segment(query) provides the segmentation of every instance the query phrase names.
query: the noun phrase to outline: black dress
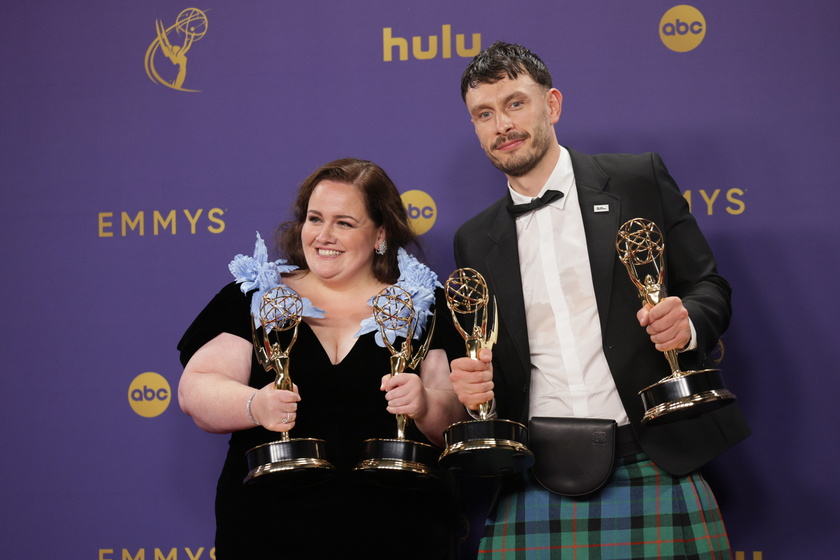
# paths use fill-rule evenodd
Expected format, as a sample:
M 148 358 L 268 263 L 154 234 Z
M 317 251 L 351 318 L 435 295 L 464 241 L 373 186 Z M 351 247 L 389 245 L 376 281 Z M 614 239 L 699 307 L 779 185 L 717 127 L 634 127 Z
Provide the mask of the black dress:
M 387 412 L 384 394 L 379 388 L 382 375 L 389 373 L 389 350 L 376 345 L 373 332 L 358 337 L 354 347 L 339 364 L 333 364 L 309 326 L 301 322 L 296 343 L 290 353 L 290 376 L 301 394 L 295 426 L 289 435 L 294 438 L 313 437 L 325 440 L 329 459 L 337 472 L 325 483 L 296 490 L 273 491 L 242 483 L 248 471 L 246 452 L 253 447 L 280 439 L 280 434 L 257 427 L 231 434 L 227 457 L 217 486 L 216 509 L 216 556 L 217 560 L 279 558 L 414 558 L 426 560 L 453 557 L 456 546 L 456 512 L 451 490 L 447 482 L 431 489 L 398 489 L 382 487 L 361 479 L 352 470 L 358 459 L 365 438 L 393 438 L 396 434 L 396 418 Z M 189 327 L 178 346 L 183 364 L 204 344 L 223 331 L 251 341 L 250 295 L 242 294 L 237 284 L 232 283 L 222 289 Z M 450 360 L 464 355 L 464 343 L 446 316 L 440 311 L 431 348 L 444 348 Z M 275 378 L 253 358 L 249 385 L 260 389 Z M 414 441 L 429 442 L 412 424 L 406 436 Z M 446 312 L 441 289 L 437 289 L 437 308 Z

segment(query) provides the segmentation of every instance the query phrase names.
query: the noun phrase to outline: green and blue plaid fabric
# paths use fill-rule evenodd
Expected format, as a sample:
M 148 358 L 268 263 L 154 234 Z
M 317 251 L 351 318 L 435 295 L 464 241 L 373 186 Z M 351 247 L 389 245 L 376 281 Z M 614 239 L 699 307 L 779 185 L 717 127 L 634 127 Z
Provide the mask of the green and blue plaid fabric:
M 731 559 L 728 537 L 713 493 L 700 473 L 677 477 L 663 471 L 643 454 L 618 464 L 612 479 L 599 493 L 587 498 L 577 499 L 560 496 L 544 490 L 528 475 L 522 475 L 514 490 L 502 495 L 493 517 L 488 520 L 479 550 L 479 560 L 610 560 L 672 559 L 689 560 L 716 560 Z

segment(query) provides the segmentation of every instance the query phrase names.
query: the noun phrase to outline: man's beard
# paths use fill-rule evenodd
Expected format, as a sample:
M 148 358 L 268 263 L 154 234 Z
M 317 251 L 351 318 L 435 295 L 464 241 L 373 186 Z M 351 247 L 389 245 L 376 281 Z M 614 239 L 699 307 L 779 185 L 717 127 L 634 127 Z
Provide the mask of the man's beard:
M 492 164 L 507 175 L 513 177 L 521 177 L 528 173 L 538 165 L 549 151 L 550 145 L 550 135 L 541 130 L 536 130 L 534 137 L 525 133 L 513 133 L 503 138 L 498 139 L 494 144 L 494 147 L 508 141 L 522 139 L 533 138 L 533 142 L 530 153 L 512 157 L 504 163 L 494 156 L 490 150 L 486 150 L 488 157 Z

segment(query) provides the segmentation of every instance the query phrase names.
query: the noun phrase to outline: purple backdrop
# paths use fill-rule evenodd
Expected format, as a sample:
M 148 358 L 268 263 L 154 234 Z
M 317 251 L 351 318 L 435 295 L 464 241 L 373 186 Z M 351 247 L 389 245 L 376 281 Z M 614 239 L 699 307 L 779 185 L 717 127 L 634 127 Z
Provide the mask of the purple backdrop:
M 478 146 L 458 92 L 458 80 L 474 48 L 499 39 L 526 44 L 547 62 L 565 99 L 558 130 L 562 142 L 583 151 L 659 151 L 687 194 L 734 290 L 734 323 L 726 335 L 723 368 L 753 427 L 754 436 L 714 462 L 710 471 L 738 559 L 832 558 L 838 545 L 838 451 L 829 436 L 838 425 L 838 346 L 835 342 L 839 188 L 835 171 L 840 115 L 837 106 L 840 4 L 833 0 L 697 1 L 705 35 L 695 49 L 676 53 L 660 37 L 660 27 L 675 31 L 665 40 L 692 39 L 691 21 L 665 15 L 677 2 L 561 1 L 316 2 L 259 0 L 201 5 L 178 34 L 179 15 L 195 5 L 159 0 L 137 3 L 90 1 L 5 3 L 0 11 L 0 236 L 4 301 L 0 322 L 4 448 L 0 465 L 1 558 L 212 559 L 214 488 L 227 438 L 202 433 L 171 398 L 181 372 L 175 345 L 186 326 L 229 277 L 225 264 L 237 253 L 251 253 L 256 230 L 266 235 L 282 220 L 295 187 L 315 166 L 338 157 L 355 156 L 379 162 L 403 191 L 422 190 L 435 201 L 434 225 L 424 236 L 430 264 L 445 278 L 454 266 L 450 248 L 455 227 L 503 193 L 505 183 Z M 179 76 L 156 32 L 156 19 L 189 62 L 179 89 L 172 86 Z

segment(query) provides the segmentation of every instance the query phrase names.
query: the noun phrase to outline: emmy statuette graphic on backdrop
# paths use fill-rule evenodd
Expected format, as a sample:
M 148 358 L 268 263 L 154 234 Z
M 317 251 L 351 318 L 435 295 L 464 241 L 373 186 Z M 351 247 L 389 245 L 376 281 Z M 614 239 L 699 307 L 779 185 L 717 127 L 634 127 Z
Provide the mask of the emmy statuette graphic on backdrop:
M 680 371 L 676 349 L 663 352 L 673 373 L 639 392 L 645 411 L 641 422 L 650 425 L 694 417 L 733 402 L 736 398 L 724 385 L 721 370 L 711 369 Z M 625 265 L 631 280 L 639 290 L 639 296 L 642 301 L 654 306 L 667 296 L 664 283 L 664 263 L 665 243 L 661 231 L 654 222 L 641 218 L 633 218 L 622 225 L 617 233 L 616 248 L 621 262 Z M 646 267 L 650 273 L 645 274 L 641 267 Z
M 500 476 L 525 470 L 534 464 L 534 456 L 527 446 L 527 428 L 518 422 L 490 417 L 490 402 L 480 403 L 478 414 L 480 419 L 461 422 L 451 425 L 445 432 L 446 447 L 440 458 L 441 465 L 450 471 L 473 476 Z M 465 340 L 468 357 L 477 360 L 480 348 L 491 349 L 497 338 L 498 326 L 498 310 L 493 299 L 493 325 L 488 325 L 490 300 L 488 286 L 483 276 L 476 270 L 469 268 L 459 268 L 450 275 L 444 286 L 447 303 L 455 326 Z M 459 320 L 458 316 L 471 317 L 469 329 L 465 329 Z
M 257 482 L 281 486 L 304 486 L 318 483 L 330 476 L 335 468 L 325 457 L 325 441 L 313 438 L 292 439 L 287 431 L 282 433 L 280 440 L 256 446 L 246 453 L 249 470 L 244 482 L 252 484 Z M 293 384 L 289 374 L 289 354 L 296 340 L 303 307 L 300 297 L 293 291 L 283 286 L 276 286 L 263 296 L 259 312 L 260 330 L 256 328 L 252 320 L 253 345 L 258 359 L 266 371 L 274 370 L 276 375 L 274 385 L 275 390 L 293 390 Z M 293 330 L 290 342 L 284 350 L 280 341 L 280 332 Z
M 194 43 L 202 39 L 207 32 L 208 26 L 207 16 L 202 10 L 195 8 L 188 8 L 179 13 L 174 24 L 167 28 L 159 19 L 155 21 L 156 36 L 148 48 L 144 62 L 147 75 L 154 83 L 163 85 L 174 90 L 185 92 L 197 92 L 198 90 L 184 88 L 184 84 L 187 74 L 188 52 Z M 176 69 L 177 73 L 174 79 L 168 80 L 161 76 L 156 66 L 156 56 L 158 52 L 162 53 Z M 172 37 L 176 38 L 182 44 L 173 43 Z
M 390 486 L 413 486 L 439 483 L 440 474 L 437 462 L 439 450 L 428 444 L 407 439 L 406 430 L 411 419 L 404 414 L 396 414 L 397 432 L 396 438 L 374 438 L 366 440 L 363 444 L 362 460 L 354 467 L 354 471 L 367 477 L 379 484 Z M 400 375 L 408 368 L 414 370 L 427 354 L 431 341 L 435 322 L 434 315 L 422 346 L 414 353 L 412 347 L 413 335 L 417 325 L 415 320 L 416 316 L 411 295 L 399 286 L 393 285 L 382 289 L 373 299 L 374 317 L 385 345 L 391 353 L 390 366 L 392 376 Z M 388 338 L 387 333 L 401 332 L 405 328 L 405 338 L 398 350 Z

